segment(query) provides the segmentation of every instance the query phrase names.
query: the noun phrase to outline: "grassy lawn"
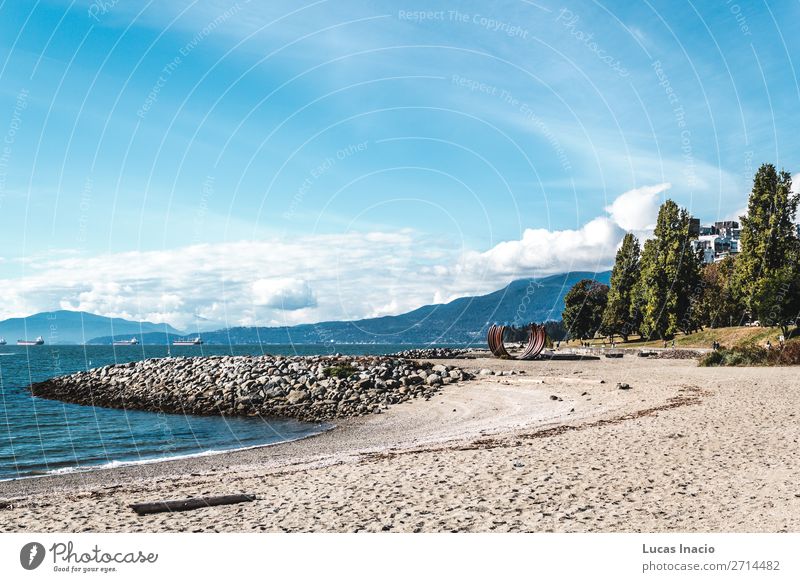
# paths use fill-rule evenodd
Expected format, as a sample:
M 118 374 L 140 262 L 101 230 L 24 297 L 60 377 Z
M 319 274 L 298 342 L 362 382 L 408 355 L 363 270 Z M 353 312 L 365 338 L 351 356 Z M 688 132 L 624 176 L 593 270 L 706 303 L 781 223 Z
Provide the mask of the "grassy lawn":
M 675 338 L 675 346 L 687 348 L 691 347 L 710 348 L 713 341 L 718 341 L 723 347 L 744 347 L 762 345 L 768 340 L 774 345 L 778 345 L 778 337 L 782 334 L 779 327 L 726 327 L 724 328 L 708 328 L 704 330 L 687 336 L 680 334 Z M 643 341 L 637 336 L 632 336 L 626 344 L 616 337 L 617 347 L 663 347 L 663 341 Z M 791 342 L 800 342 L 800 331 L 796 328 L 790 331 Z M 598 338 L 590 341 L 591 346 L 602 346 L 604 341 Z M 573 341 L 568 344 L 562 342 L 562 346 L 576 346 L 580 343 Z M 670 341 L 667 346 L 672 346 Z

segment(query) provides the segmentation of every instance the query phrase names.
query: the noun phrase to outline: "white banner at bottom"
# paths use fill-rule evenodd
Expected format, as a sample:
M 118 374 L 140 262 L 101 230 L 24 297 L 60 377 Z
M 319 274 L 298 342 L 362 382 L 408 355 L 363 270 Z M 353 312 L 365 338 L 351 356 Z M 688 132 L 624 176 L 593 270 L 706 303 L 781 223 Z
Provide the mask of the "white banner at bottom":
M 300 579 L 394 580 L 399 579 L 479 580 L 540 579 L 551 576 L 559 580 L 585 579 L 642 580 L 800 580 L 800 534 L 260 534 L 0 534 L 0 580 L 186 580 L 188 576 L 216 577 L 247 576 L 261 580 L 277 578 Z

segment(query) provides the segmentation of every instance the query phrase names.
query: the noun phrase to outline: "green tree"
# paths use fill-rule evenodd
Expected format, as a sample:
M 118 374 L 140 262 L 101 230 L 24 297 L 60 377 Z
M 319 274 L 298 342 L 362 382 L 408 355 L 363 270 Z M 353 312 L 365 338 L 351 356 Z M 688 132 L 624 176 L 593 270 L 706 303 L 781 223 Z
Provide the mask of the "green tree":
M 680 252 L 678 271 L 678 279 L 673 286 L 677 295 L 677 328 L 687 335 L 702 328 L 702 312 L 700 308 L 703 294 L 702 267 L 702 251 L 693 249 L 691 245 L 691 237 L 688 230 L 688 222 L 690 218 L 688 212 L 684 211 L 686 219 L 686 232 L 682 235 L 683 240 Z
M 610 335 L 620 335 L 626 343 L 630 334 L 638 330 L 638 319 L 630 314 L 636 312 L 632 308 L 633 291 L 639 276 L 639 268 L 640 248 L 638 239 L 632 234 L 628 232 L 623 239 L 621 247 L 617 252 L 615 262 L 611 276 L 607 305 L 604 311 L 602 321 L 602 331 Z
M 603 313 L 606 307 L 609 290 L 608 286 L 591 279 L 583 279 L 574 285 L 565 296 L 565 308 L 562 314 L 563 321 L 571 338 L 586 339 L 592 338 L 601 327 Z
M 788 334 L 789 327 L 796 319 L 800 311 L 800 247 L 794 222 L 798 204 L 798 196 L 791 192 L 791 175 L 785 171 L 777 172 L 773 164 L 763 164 L 755 174 L 746 216 L 741 217 L 741 252 L 737 259 L 733 279 L 740 299 L 751 316 L 767 326 L 780 326 L 784 334 Z
M 700 320 L 703 325 L 713 328 L 731 326 L 740 322 L 744 309 L 733 290 L 732 278 L 735 267 L 735 259 L 729 256 L 721 261 L 705 265 L 701 271 L 702 287 L 702 295 L 698 306 Z
M 640 275 L 634 290 L 634 298 L 632 302 L 632 314 L 641 318 L 640 328 L 642 335 L 652 339 L 656 338 L 669 339 L 679 330 L 689 333 L 698 327 L 696 303 L 701 290 L 699 278 L 700 272 L 700 257 L 691 247 L 690 217 L 686 209 L 681 209 L 673 200 L 667 200 L 660 208 L 653 238 L 646 241 L 642 252 L 640 264 Z

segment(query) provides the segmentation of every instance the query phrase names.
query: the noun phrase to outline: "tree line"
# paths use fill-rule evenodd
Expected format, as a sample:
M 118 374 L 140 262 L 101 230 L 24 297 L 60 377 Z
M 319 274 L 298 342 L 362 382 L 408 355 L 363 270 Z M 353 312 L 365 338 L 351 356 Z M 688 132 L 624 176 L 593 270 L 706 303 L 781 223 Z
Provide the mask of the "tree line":
M 633 233 L 626 234 L 618 251 L 608 286 L 590 279 L 581 280 L 567 292 L 562 319 L 571 339 L 589 339 L 597 335 L 622 338 L 625 342 L 633 334 L 649 339 L 672 339 L 679 333 L 689 334 L 707 327 L 723 327 L 758 320 L 762 326 L 779 326 L 785 336 L 800 318 L 800 243 L 795 222 L 799 196 L 792 192 L 791 175 L 784 171 L 778 172 L 772 164 L 763 164 L 755 174 L 746 216 L 741 217 L 740 252 L 713 263 L 703 264 L 702 249 L 692 249 L 691 215 L 670 199 L 660 207 L 653 237 L 645 241 L 643 247 Z

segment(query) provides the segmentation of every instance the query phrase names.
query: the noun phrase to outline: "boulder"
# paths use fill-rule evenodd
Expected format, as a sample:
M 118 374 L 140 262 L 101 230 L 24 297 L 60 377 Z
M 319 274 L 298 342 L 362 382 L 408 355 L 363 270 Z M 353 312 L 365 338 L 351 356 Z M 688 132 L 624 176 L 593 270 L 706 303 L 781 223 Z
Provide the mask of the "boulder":
M 290 404 L 294 404 L 304 401 L 308 396 L 308 392 L 304 390 L 292 390 L 286 395 L 286 399 Z

